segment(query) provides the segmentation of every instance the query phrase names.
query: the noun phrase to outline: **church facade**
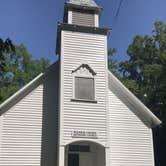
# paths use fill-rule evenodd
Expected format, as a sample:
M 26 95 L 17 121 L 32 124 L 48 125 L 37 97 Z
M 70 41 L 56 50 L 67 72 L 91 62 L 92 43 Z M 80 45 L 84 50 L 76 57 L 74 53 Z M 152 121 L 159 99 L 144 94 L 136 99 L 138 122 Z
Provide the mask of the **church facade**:
M 0 166 L 83 166 L 154 166 L 154 158 L 153 145 L 152 128 L 161 124 L 161 121 L 122 84 L 108 69 L 108 50 L 107 41 L 109 33 L 109 29 L 99 27 L 100 16 L 102 9 L 92 0 L 71 0 L 65 4 L 63 23 L 58 23 L 57 38 L 57 46 L 56 53 L 60 56 L 59 61 L 55 63 L 6 101 L 0 107 Z

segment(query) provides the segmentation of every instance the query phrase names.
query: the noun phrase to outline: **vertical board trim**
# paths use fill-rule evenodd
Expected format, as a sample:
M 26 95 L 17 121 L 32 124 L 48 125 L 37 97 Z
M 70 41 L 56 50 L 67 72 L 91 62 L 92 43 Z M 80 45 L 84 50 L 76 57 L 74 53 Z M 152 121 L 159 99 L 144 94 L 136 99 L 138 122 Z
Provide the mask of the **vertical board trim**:
M 71 24 L 72 24 L 72 11 L 68 11 L 68 23 Z
M 63 114 L 64 110 L 63 112 L 64 104 L 64 69 L 63 71 L 64 67 L 64 58 L 63 60 L 64 55 L 63 57 L 64 51 L 64 31 L 61 31 L 61 56 L 60 71 L 60 109 L 59 116 L 60 114 L 59 120 L 60 118 L 59 129 L 59 145 L 62 145 L 63 143 Z
M 1 115 L 0 118 L 0 156 L 2 156 L 2 137 L 3 123 L 3 115 Z
M 152 166 L 155 166 L 155 161 L 154 152 L 153 139 L 153 135 L 152 128 L 150 132 L 151 134 L 151 143 L 152 157 Z
M 99 15 L 95 14 L 95 27 L 99 27 Z
M 109 115 L 108 117 L 109 113 L 109 102 L 108 87 L 109 89 L 108 84 L 108 74 L 106 71 L 105 75 L 106 81 L 106 93 L 105 91 L 106 97 L 106 124 L 107 130 L 106 145 L 108 147 L 110 147 L 109 143 L 110 141 L 109 142 L 110 134 L 110 130 L 109 119 Z M 107 53 L 108 55 L 108 43 L 106 35 L 105 38 L 105 69 L 107 72 L 108 66 L 108 60 L 107 55 L 108 57 Z

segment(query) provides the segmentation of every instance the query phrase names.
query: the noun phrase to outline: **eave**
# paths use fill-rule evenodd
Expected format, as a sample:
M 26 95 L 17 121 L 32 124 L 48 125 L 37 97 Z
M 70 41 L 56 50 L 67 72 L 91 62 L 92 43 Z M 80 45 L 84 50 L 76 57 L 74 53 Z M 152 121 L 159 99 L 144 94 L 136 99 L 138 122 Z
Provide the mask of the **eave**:
M 151 128 L 153 128 L 157 126 L 161 125 L 162 122 L 142 103 L 133 93 L 124 86 L 120 80 L 119 80 L 109 71 L 108 71 L 109 89 L 119 97 L 121 101 L 128 104 L 128 106 L 132 108 L 132 110 L 139 118 L 144 124 Z
M 80 32 L 84 33 L 97 34 L 108 36 L 109 36 L 109 34 L 111 30 L 112 29 L 104 28 L 92 27 L 76 25 L 64 23 L 58 23 L 57 39 L 56 54 L 59 55 L 60 55 L 60 51 L 61 35 L 61 31 L 66 30 L 64 31 Z

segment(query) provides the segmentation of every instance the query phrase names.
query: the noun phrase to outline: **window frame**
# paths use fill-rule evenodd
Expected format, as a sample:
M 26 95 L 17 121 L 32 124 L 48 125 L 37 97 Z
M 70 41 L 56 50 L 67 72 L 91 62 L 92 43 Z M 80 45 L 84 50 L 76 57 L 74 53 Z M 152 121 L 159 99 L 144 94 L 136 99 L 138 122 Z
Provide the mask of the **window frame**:
M 97 103 L 96 98 L 96 80 L 95 75 L 91 74 L 92 75 L 88 74 L 83 74 L 79 73 L 79 74 L 74 72 L 73 75 L 72 88 L 72 92 L 73 92 L 71 101 L 87 102 L 96 103 Z M 94 92 L 93 96 L 94 94 L 94 99 L 93 100 L 87 99 L 82 99 L 76 98 L 75 93 L 76 88 L 75 90 L 76 86 L 75 88 L 75 78 L 77 77 L 82 78 L 86 78 L 93 79 L 94 85 L 94 90 L 93 94 Z

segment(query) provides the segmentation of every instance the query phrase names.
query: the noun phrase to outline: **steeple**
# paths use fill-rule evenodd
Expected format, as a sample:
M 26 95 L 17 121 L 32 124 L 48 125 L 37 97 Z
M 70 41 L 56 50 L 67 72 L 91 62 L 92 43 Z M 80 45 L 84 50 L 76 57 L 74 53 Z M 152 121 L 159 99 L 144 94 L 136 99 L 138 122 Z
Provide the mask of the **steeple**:
M 60 80 L 59 84 L 60 88 L 59 95 L 59 139 L 58 146 L 59 150 L 58 157 L 58 166 L 109 166 L 105 161 L 106 156 L 108 156 L 108 137 L 107 130 L 108 94 L 108 70 L 107 54 L 108 50 L 107 47 L 107 37 L 109 33 L 108 28 L 99 28 L 99 17 L 102 9 L 96 4 L 94 0 L 69 0 L 65 4 L 64 22 L 58 24 L 57 47 L 57 53 L 59 56 L 60 70 Z M 89 146 L 81 151 L 80 144 L 84 146 L 89 145 L 88 141 L 93 142 L 96 144 L 100 144 L 107 149 Z M 72 150 L 72 146 L 70 146 L 72 141 L 78 145 L 78 151 Z M 78 154 L 82 152 L 84 158 L 84 153 L 87 151 L 89 156 L 85 160 Z M 70 152 L 79 152 L 76 157 L 72 158 L 69 154 L 74 155 Z M 79 142 L 83 140 L 83 145 Z
M 67 3 L 72 4 L 84 6 L 95 7 L 100 7 L 94 2 L 96 1 L 90 0 L 69 0 L 69 2 Z
M 91 0 L 69 0 L 69 1 L 65 3 L 64 21 L 64 23 L 76 25 L 86 26 L 95 27 L 99 27 L 99 16 L 101 12 L 101 7 L 98 6 L 95 1 Z

